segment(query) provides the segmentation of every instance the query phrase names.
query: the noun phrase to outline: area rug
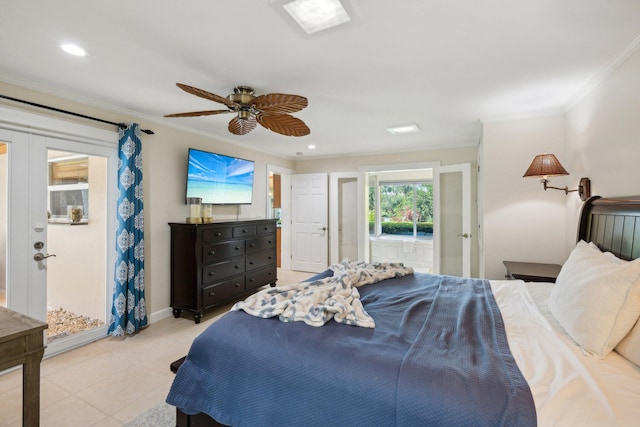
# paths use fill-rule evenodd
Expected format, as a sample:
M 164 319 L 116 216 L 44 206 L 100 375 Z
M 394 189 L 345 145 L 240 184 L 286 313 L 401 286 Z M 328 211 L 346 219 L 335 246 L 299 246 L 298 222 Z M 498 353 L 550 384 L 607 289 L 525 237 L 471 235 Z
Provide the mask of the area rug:
M 137 417 L 132 421 L 126 424 L 125 427 L 176 427 L 176 408 L 164 402 L 161 402 Z

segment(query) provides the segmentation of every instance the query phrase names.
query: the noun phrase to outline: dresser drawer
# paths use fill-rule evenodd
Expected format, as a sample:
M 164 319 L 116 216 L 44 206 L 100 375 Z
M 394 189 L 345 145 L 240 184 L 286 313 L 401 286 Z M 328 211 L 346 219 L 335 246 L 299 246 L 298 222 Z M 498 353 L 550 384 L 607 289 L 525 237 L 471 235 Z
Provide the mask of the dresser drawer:
M 275 266 L 276 261 L 275 256 L 275 252 L 271 250 L 261 252 L 252 254 L 247 254 L 246 259 L 246 271 L 253 270 L 271 265 Z
M 268 284 L 275 283 L 277 279 L 277 273 L 275 265 L 273 267 L 269 267 L 264 269 L 251 272 L 247 273 L 245 281 L 246 290 L 254 289 L 254 288 Z
M 202 284 L 208 284 L 228 278 L 245 272 L 245 257 L 238 257 L 217 263 L 215 263 L 202 268 Z
M 256 234 L 256 226 L 254 225 L 243 225 L 241 226 L 237 226 L 232 228 L 233 236 L 234 238 L 243 237 L 248 237 L 255 236 Z
M 246 253 L 252 253 L 262 251 L 268 249 L 274 248 L 276 244 L 275 236 L 266 236 L 262 237 L 258 237 L 246 240 Z
M 202 231 L 202 239 L 203 243 L 215 242 L 225 240 L 232 238 L 232 231 L 230 227 L 222 228 L 224 227 L 217 227 L 213 228 L 204 228 Z
M 271 234 L 275 233 L 276 229 L 276 225 L 275 222 L 268 222 L 270 223 L 261 224 L 256 226 L 256 231 L 258 235 L 265 234 Z
M 244 276 L 237 276 L 237 277 L 221 282 L 215 284 L 202 289 L 202 296 L 203 306 L 207 307 L 208 306 L 214 305 L 223 301 L 231 298 L 243 292 L 245 288 L 244 283 Z
M 224 242 L 206 245 L 202 246 L 202 261 L 204 265 L 229 258 L 244 255 L 245 251 L 245 241 L 240 240 L 234 241 Z

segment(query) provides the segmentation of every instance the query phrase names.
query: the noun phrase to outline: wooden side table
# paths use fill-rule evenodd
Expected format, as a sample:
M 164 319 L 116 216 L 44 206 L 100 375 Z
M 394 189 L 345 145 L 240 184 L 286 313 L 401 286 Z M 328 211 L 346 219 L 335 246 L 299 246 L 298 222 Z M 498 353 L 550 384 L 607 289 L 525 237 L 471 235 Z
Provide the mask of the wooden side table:
M 48 326 L 48 324 L 0 306 L 0 371 L 19 365 L 23 365 L 23 403 L 22 407 L 23 419 L 23 427 L 35 427 L 39 425 L 40 409 L 40 365 L 44 352 L 44 341 L 43 332 Z
M 507 278 L 518 279 L 531 282 L 552 282 L 554 283 L 561 269 L 561 265 L 555 264 L 535 263 L 512 261 L 502 261 L 507 270 Z

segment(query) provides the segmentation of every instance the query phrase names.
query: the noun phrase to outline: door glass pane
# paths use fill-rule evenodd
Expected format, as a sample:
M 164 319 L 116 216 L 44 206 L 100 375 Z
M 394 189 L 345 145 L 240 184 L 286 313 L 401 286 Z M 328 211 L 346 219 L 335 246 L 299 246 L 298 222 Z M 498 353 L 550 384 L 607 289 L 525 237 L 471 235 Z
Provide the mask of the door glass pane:
M 0 140 L 0 306 L 7 307 L 7 246 L 7 226 L 8 208 L 7 199 L 8 177 L 8 145 Z
M 417 271 L 432 272 L 434 260 L 433 233 L 433 196 L 432 169 L 419 170 L 387 172 L 379 172 L 377 177 L 369 176 L 369 226 L 370 260 L 374 262 L 402 262 L 412 267 Z
M 463 241 L 461 235 L 463 234 L 462 225 L 462 173 L 443 173 L 440 175 L 441 201 L 440 230 L 442 231 L 441 258 L 441 274 L 459 276 L 463 276 Z
M 358 259 L 357 230 L 357 186 L 358 182 L 356 178 L 342 178 L 338 180 L 338 201 L 338 237 L 339 243 L 338 248 L 339 256 L 339 260 L 347 259 L 354 261 Z
M 106 190 L 107 168 L 107 158 L 54 150 L 48 150 L 48 204 L 47 252 L 56 256 L 47 259 L 47 298 L 48 342 L 103 326 L 106 321 L 106 261 L 107 194 Z
M 420 238 L 433 234 L 433 184 L 421 183 L 400 183 L 396 184 L 388 183 L 380 186 L 380 211 L 382 230 L 383 235 L 411 236 L 416 238 Z

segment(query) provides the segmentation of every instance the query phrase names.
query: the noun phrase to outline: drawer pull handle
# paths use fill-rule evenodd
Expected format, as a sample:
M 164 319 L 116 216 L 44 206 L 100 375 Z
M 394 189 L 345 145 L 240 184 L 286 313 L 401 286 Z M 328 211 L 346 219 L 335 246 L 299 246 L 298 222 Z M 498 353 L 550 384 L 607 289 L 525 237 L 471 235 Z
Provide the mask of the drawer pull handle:
M 210 296 L 212 297 L 216 295 L 215 294 L 214 292 L 210 292 L 209 295 Z
M 239 288 L 240 286 L 240 284 L 239 283 L 235 283 L 235 288 Z
M 255 245 L 254 243 L 250 243 L 250 247 L 252 248 L 256 246 Z
M 270 244 L 273 242 L 270 240 L 268 240 L 268 243 Z
M 213 271 L 209 271 L 208 274 L 210 276 L 214 276 L 215 274 L 215 272 Z
M 242 231 L 243 233 L 247 233 L 247 229 L 243 229 Z
M 251 282 L 254 282 L 254 279 L 252 278 L 248 280 Z
M 248 262 L 252 265 L 255 263 L 252 261 Z
M 240 267 L 237 265 L 235 265 L 235 269 L 239 269 Z
M 209 255 L 214 255 L 215 253 L 215 251 L 211 250 L 210 252 L 209 250 Z
M 219 237 L 223 234 L 220 232 L 216 232 L 215 235 L 217 237 Z

